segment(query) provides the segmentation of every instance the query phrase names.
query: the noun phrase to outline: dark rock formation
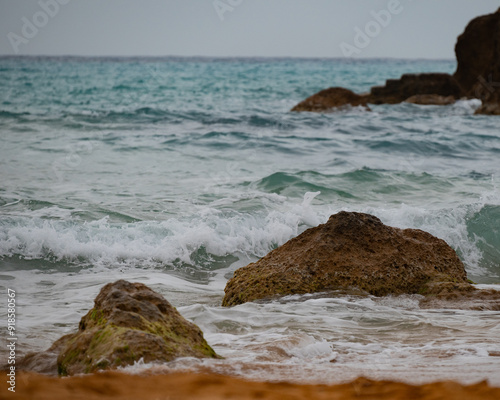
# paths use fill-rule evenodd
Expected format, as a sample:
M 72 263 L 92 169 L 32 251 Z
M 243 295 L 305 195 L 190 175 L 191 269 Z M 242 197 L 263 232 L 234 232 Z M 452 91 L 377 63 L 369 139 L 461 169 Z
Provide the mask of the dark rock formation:
M 459 86 L 452 76 L 442 73 L 428 73 L 426 74 L 405 74 L 398 80 L 387 80 L 386 85 L 382 87 L 373 87 L 371 90 L 371 102 L 375 104 L 393 104 L 405 101 L 415 96 L 421 96 L 421 104 L 425 104 L 425 96 L 431 96 L 435 95 L 445 97 L 451 97 L 458 100 L 461 96 L 461 91 Z
M 405 101 L 418 104 L 447 105 L 461 98 L 476 98 L 481 99 L 483 104 L 476 112 L 477 114 L 500 115 L 500 8 L 497 12 L 476 18 L 469 23 L 463 34 L 459 36 L 455 49 L 458 64 L 457 71 L 452 75 L 442 73 L 406 74 L 399 79 L 389 79 L 384 86 L 372 87 L 369 94 L 358 95 L 346 89 L 338 88 L 332 88 L 321 91 L 298 104 L 290 111 L 304 111 L 321 112 L 349 105 L 362 105 L 368 108 L 367 104 L 396 104 Z
M 103 286 L 96 299 L 94 307 L 81 319 L 78 332 L 61 337 L 46 353 L 50 360 L 50 355 L 57 354 L 57 367 L 59 375 L 70 375 L 130 365 L 142 358 L 146 362 L 167 362 L 179 357 L 218 357 L 203 337 L 202 331 L 195 325 L 184 319 L 173 306 L 160 295 L 141 283 L 132 283 L 122 280 Z M 23 362 L 25 369 L 29 369 L 30 364 L 39 364 L 41 355 L 30 355 Z
M 471 291 L 475 288 L 468 283 L 464 267 L 454 250 L 443 241 L 421 230 L 409 229 L 402 230 L 384 225 L 379 219 L 371 215 L 351 212 L 341 212 L 330 217 L 327 223 L 307 230 L 256 262 L 237 270 L 226 286 L 223 306 L 231 306 L 250 301 L 292 294 L 301 294 L 356 287 L 376 296 L 391 294 L 424 294 L 439 293 L 443 284 L 454 283 L 459 284 L 461 291 Z
M 322 112 L 347 106 L 362 106 L 367 108 L 367 95 L 360 95 L 356 94 L 350 90 L 338 87 L 335 87 L 323 90 L 311 96 L 295 106 L 291 111 L 307 111 Z
M 455 99 L 459 99 L 462 93 L 460 87 L 451 75 L 442 73 L 428 73 L 426 74 L 405 74 L 399 79 L 393 79 L 387 80 L 385 86 L 377 87 L 372 87 L 368 101 L 369 103 L 378 104 L 393 104 L 400 103 L 416 95 L 437 95 L 445 97 L 449 96 Z M 421 98 L 422 102 L 419 104 L 428 104 L 422 101 L 426 98 Z
M 467 26 L 464 32 L 458 37 L 455 49 L 458 65 L 454 77 L 461 86 L 465 94 L 471 97 L 479 97 L 483 88 L 488 91 L 486 87 L 488 79 L 495 78 L 500 84 L 500 9 L 495 13 L 478 17 L 472 20 Z
M 404 101 L 427 105 L 445 105 L 452 104 L 463 96 L 462 89 L 453 76 L 443 73 L 429 73 L 425 74 L 405 74 L 399 79 L 389 79 L 384 86 L 372 87 L 370 93 L 360 95 L 346 89 L 336 87 L 323 90 L 313 95 L 296 105 L 291 111 L 323 112 L 347 106 L 363 106 L 369 110 L 368 104 L 396 104 Z
M 468 97 L 478 98 L 482 100 L 483 104 L 476 112 L 476 114 L 495 115 L 500 115 L 500 9 L 495 13 L 479 17 L 471 21 L 466 28 L 463 34 L 459 36 L 455 49 L 458 65 L 454 76 Z

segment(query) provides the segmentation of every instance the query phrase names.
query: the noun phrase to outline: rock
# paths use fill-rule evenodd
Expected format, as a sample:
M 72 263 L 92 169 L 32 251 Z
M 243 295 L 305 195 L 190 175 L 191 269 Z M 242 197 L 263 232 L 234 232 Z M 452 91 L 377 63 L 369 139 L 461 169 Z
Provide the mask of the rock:
M 317 112 L 326 111 L 348 106 L 362 106 L 368 109 L 367 102 L 367 95 L 360 95 L 356 94 L 350 90 L 338 87 L 333 87 L 321 91 L 311 96 L 295 106 L 291 111 L 306 111 Z
M 451 75 L 442 73 L 427 73 L 425 74 L 405 74 L 399 79 L 393 79 L 387 80 L 385 86 L 377 87 L 372 87 L 368 101 L 369 103 L 378 104 L 393 104 L 400 103 L 413 96 L 418 95 L 436 95 L 444 97 L 452 97 L 458 100 L 462 94 L 461 89 L 457 82 Z
M 420 308 L 461 309 L 479 310 L 484 311 L 500 311 L 500 292 L 493 289 L 487 289 L 477 290 L 474 286 L 461 283 L 450 283 L 430 285 L 428 295 L 423 298 L 419 303 Z
M 380 86 L 372 87 L 370 93 L 361 95 L 355 93 L 347 89 L 338 87 L 326 89 L 311 96 L 295 106 L 291 111 L 300 111 L 323 112 L 341 108 L 348 106 L 362 106 L 369 110 L 368 104 L 396 104 L 405 101 L 416 102 L 416 104 L 423 104 L 446 105 L 451 104 L 462 97 L 463 93 L 461 88 L 452 75 L 441 73 L 428 73 L 426 74 L 405 74 L 399 79 L 389 79 L 384 86 Z
M 463 33 L 459 36 L 455 48 L 458 64 L 454 77 L 468 97 L 478 98 L 482 100 L 483 105 L 477 109 L 476 114 L 493 115 L 500 115 L 500 9 L 495 13 L 478 17 L 470 22 Z
M 483 104 L 476 110 L 475 114 L 488 115 L 500 115 L 500 96 L 495 96 L 497 97 L 492 98 L 488 101 L 483 101 Z
M 55 342 L 46 353 L 51 354 L 57 353 L 57 367 L 59 375 L 70 375 L 94 372 L 98 370 L 109 369 L 130 365 L 141 359 L 145 362 L 167 362 L 179 357 L 218 358 L 216 354 L 203 337 L 202 331 L 195 325 L 184 319 L 174 307 L 160 295 L 141 283 L 132 283 L 122 280 L 104 286 L 96 297 L 94 307 L 80 320 L 78 332 L 64 336 Z M 23 363 L 28 366 L 35 361 L 32 354 Z
M 495 13 L 478 17 L 472 20 L 467 26 L 464 32 L 458 37 L 455 50 L 458 65 L 454 76 L 456 80 L 461 86 L 464 92 L 471 97 L 478 97 L 484 88 L 488 91 L 487 85 L 490 78 L 500 83 L 500 9 Z
M 419 95 L 414 95 L 406 99 L 405 102 L 414 104 L 423 105 L 450 105 L 455 103 L 457 99 L 452 96 L 447 96 L 447 97 L 435 94 L 421 94 Z
M 451 283 L 460 284 L 461 290 L 475 290 L 467 281 L 465 268 L 453 249 L 443 241 L 422 230 L 393 228 L 385 225 L 377 218 L 371 215 L 351 212 L 341 212 L 330 217 L 327 223 L 307 230 L 270 253 L 258 261 L 236 271 L 233 278 L 227 282 L 222 306 L 231 306 L 259 299 L 266 299 L 285 295 L 310 293 L 357 287 L 373 295 L 380 296 L 391 294 L 427 294 L 438 293 L 440 285 Z
M 405 101 L 420 104 L 447 105 L 460 98 L 477 98 L 482 100 L 483 105 L 477 109 L 476 114 L 495 115 L 500 115 L 500 9 L 494 13 L 476 18 L 469 23 L 463 33 L 458 37 L 455 49 L 458 64 L 456 72 L 452 75 L 442 73 L 406 74 L 399 79 L 389 79 L 384 86 L 372 87 L 369 95 L 358 95 L 346 89 L 338 88 L 333 88 L 322 91 L 312 96 L 295 106 L 291 111 L 309 111 L 322 112 L 348 105 L 362 105 L 366 107 L 370 104 L 396 104 Z

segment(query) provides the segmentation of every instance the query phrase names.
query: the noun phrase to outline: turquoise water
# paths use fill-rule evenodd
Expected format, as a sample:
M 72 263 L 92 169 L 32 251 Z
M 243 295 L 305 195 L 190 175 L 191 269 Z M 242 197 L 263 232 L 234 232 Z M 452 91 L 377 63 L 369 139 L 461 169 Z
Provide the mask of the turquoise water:
M 13 287 L 18 291 L 22 351 L 40 350 L 76 326 L 102 285 L 119 278 L 143 281 L 163 293 L 182 313 L 202 327 L 210 343 L 230 361 L 211 364 L 211 368 L 237 374 L 235 365 L 256 365 L 268 343 L 292 355 L 286 360 L 270 349 L 264 375 L 279 379 L 277 364 L 310 371 L 305 380 L 334 381 L 331 368 L 346 368 L 347 375 L 337 375 L 341 380 L 361 373 L 366 355 L 386 360 L 375 364 L 372 376 L 425 363 L 443 372 L 437 378 L 476 379 L 493 377 L 499 362 L 487 352 L 497 351 L 499 315 L 464 312 L 444 327 L 443 316 L 419 310 L 412 299 L 381 305 L 379 299 L 291 299 L 289 304 L 241 305 L 232 310 L 219 308 L 225 282 L 237 268 L 264 255 L 307 228 L 325 222 L 331 214 L 343 210 L 370 212 L 391 226 L 420 228 L 446 240 L 464 261 L 470 278 L 481 284 L 500 284 L 500 121 L 495 117 L 473 116 L 478 101 L 463 101 L 444 107 L 411 105 L 372 106 L 372 113 L 357 109 L 328 114 L 290 113 L 290 107 L 326 86 L 342 86 L 361 92 L 407 72 L 453 72 L 456 66 L 453 61 L 260 59 L 154 59 L 0 58 L 0 277 L 2 288 Z M 465 320 L 471 328 L 454 342 L 443 344 L 438 338 L 456 328 Z M 345 332 L 332 334 L 328 314 L 334 310 Z M 467 378 L 454 373 L 457 361 L 478 373 Z M 423 368 L 418 379 L 435 379 L 437 371 Z M 435 342 L 428 355 L 422 345 L 430 340 Z M 365 313 L 380 314 L 379 321 L 364 318 Z M 434 340 L 412 333 L 435 332 Z M 251 346 L 254 341 L 263 342 L 260 350 Z M 300 308 L 302 317 L 288 314 Z M 277 315 L 282 315 L 282 324 L 276 325 Z M 306 319 L 313 311 L 317 319 Z

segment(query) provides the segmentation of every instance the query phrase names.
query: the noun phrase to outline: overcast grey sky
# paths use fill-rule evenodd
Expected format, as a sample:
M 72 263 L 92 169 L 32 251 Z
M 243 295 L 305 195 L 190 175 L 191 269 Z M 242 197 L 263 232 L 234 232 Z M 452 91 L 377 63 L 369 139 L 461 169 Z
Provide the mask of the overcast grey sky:
M 454 43 L 471 18 L 496 11 L 500 5 L 500 0 L 21 0 L 0 0 L 0 54 L 88 55 L 203 56 L 341 57 L 345 55 L 361 57 L 454 58 Z

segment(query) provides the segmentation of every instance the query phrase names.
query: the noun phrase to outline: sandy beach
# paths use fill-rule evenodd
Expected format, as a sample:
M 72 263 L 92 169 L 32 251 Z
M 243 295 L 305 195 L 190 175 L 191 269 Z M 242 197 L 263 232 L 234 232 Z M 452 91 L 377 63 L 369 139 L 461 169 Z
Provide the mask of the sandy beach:
M 456 400 L 491 399 L 500 399 L 500 388 L 493 388 L 485 382 L 465 386 L 449 381 L 439 382 L 417 386 L 387 381 L 376 381 L 360 378 L 348 383 L 330 386 L 324 385 L 303 385 L 287 383 L 254 382 L 231 377 L 211 374 L 175 373 L 171 374 L 146 376 L 132 375 L 116 372 L 105 372 L 91 375 L 59 378 L 30 373 L 20 373 L 17 378 L 16 395 L 2 391 L 0 398 L 34 399 L 43 400 L 74 399 L 72 400 L 115 399 L 172 400 L 191 399 L 201 400 L 236 399 L 242 400 L 251 399 L 356 399 L 452 399 Z

